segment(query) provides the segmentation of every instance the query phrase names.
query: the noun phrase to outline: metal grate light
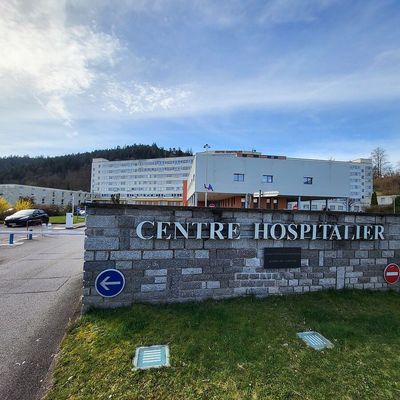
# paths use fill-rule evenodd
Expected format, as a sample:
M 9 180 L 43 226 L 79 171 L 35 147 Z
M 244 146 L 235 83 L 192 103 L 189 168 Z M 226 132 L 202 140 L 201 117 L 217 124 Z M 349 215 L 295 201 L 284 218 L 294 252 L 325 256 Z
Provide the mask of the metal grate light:
M 169 366 L 169 347 L 166 345 L 153 345 L 155 346 L 140 347 L 136 349 L 135 356 L 133 361 L 133 365 L 135 369 L 140 369 L 159 368 L 165 366 Z
M 306 331 L 308 332 L 303 332 L 297 333 L 297 336 L 301 339 L 310 347 L 311 347 L 316 350 L 321 350 L 325 348 L 332 348 L 334 347 L 332 343 L 327 339 L 317 332 L 313 331 Z

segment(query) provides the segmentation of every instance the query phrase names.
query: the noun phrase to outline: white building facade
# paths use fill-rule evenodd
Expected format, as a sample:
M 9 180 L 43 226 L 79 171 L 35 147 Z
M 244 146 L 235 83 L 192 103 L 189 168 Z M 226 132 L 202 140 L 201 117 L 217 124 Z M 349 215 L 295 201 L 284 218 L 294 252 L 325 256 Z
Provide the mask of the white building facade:
M 91 185 L 92 201 L 110 201 L 112 196 L 118 195 L 121 202 L 149 204 L 176 205 L 182 205 L 182 201 L 184 188 L 183 182 L 186 181 L 187 177 L 193 162 L 193 157 L 190 156 L 186 157 L 178 157 L 136 160 L 112 161 L 99 158 L 93 159 L 92 164 Z
M 14 184 L 0 184 L 0 197 L 5 198 L 12 206 L 16 203 L 20 197 L 31 197 L 36 205 L 54 205 L 65 206 L 74 204 L 76 206 L 90 199 L 90 192 L 68 190 L 51 188 Z
M 197 152 L 188 179 L 187 204 L 192 206 L 210 204 L 217 207 L 257 207 L 275 209 L 286 209 L 295 203 L 302 207 L 302 202 L 308 203 L 308 209 L 317 209 L 326 207 L 330 200 L 335 199 L 338 209 L 343 205 L 344 211 L 349 210 L 359 211 L 364 207 L 369 205 L 373 189 L 372 176 L 372 161 L 368 159 L 359 159 L 347 162 L 339 161 L 290 158 L 283 156 L 264 155 L 256 152 L 230 151 Z

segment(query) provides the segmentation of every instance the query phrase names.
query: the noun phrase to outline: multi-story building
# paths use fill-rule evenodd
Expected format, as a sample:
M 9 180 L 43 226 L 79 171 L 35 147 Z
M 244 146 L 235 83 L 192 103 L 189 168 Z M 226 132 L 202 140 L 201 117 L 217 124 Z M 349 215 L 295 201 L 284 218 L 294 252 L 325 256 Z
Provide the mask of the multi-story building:
M 197 153 L 188 177 L 187 188 L 187 197 L 183 203 L 194 206 L 239 207 L 257 207 L 269 209 L 288 209 L 290 204 L 297 204 L 308 203 L 308 209 L 318 209 L 318 204 L 327 209 L 329 200 L 334 199 L 344 205 L 344 210 L 359 210 L 370 203 L 373 188 L 372 179 L 372 163 L 370 159 L 359 159 L 347 162 L 339 161 L 290 158 L 283 156 L 263 155 L 257 152 L 231 151 L 214 151 Z
M 187 179 L 193 160 L 192 156 L 178 157 L 136 160 L 112 161 L 100 158 L 93 159 L 92 166 L 91 191 L 93 201 L 111 201 L 111 195 L 118 195 L 121 202 L 149 204 L 174 205 L 182 205 L 183 191 L 184 190 L 183 183 Z
M 14 184 L 0 184 L 0 196 L 6 199 L 10 204 L 14 205 L 19 198 L 24 197 L 32 198 L 35 204 L 40 205 L 55 205 L 66 206 L 70 204 L 78 205 L 90 199 L 90 194 L 89 192 L 50 188 L 33 186 Z

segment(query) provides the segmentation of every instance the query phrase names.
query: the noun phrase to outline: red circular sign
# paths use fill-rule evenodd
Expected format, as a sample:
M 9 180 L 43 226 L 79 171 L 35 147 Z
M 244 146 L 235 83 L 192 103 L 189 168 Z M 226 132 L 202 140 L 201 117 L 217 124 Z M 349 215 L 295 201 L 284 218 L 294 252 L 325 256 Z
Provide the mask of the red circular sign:
M 386 282 L 390 284 L 394 284 L 399 280 L 400 274 L 400 269 L 398 265 L 393 263 L 392 263 L 388 265 L 387 266 L 384 271 L 384 278 Z

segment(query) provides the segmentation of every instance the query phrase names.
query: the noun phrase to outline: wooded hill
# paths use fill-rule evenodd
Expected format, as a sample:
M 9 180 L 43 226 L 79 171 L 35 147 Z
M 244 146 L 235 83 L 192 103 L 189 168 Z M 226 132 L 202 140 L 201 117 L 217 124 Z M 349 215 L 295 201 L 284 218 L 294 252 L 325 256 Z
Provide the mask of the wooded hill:
M 154 144 L 150 145 L 137 144 L 110 149 L 52 157 L 46 157 L 12 156 L 0 158 L 0 184 L 11 183 L 56 188 L 72 190 L 79 190 L 90 191 L 91 165 L 93 158 L 105 158 L 111 161 L 119 160 L 174 157 L 193 155 L 191 151 L 183 151 L 179 148 L 177 149 L 173 148 L 165 149 Z
M 378 195 L 400 195 L 400 174 L 389 175 L 391 176 L 378 177 L 374 178 L 374 191 L 376 191 Z

